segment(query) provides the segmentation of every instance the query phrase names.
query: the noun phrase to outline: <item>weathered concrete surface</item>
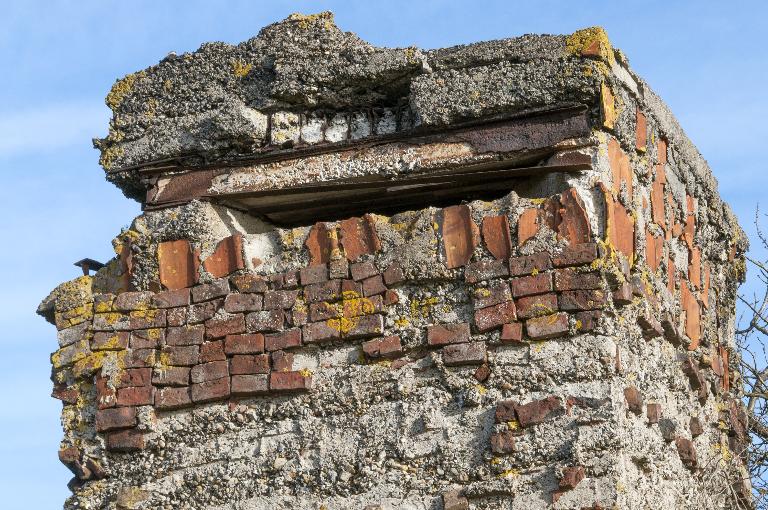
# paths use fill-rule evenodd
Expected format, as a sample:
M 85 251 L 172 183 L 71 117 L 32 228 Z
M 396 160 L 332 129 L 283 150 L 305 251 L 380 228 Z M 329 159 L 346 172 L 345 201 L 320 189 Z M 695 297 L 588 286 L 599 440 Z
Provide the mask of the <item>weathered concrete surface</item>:
M 173 189 L 174 199 L 142 214 L 113 241 L 116 256 L 103 270 L 58 286 L 37 310 L 57 326 L 59 349 L 52 355 L 54 396 L 63 401 L 61 459 L 75 474 L 66 508 L 149 509 L 448 509 L 749 508 L 743 460 L 744 433 L 733 339 L 736 287 L 744 275 L 745 235 L 719 196 L 710 170 L 661 101 L 636 77 L 599 28 L 564 36 L 531 36 L 431 51 L 378 49 L 335 27 L 329 13 L 310 16 L 294 15 L 239 46 L 210 44 L 191 55 L 175 56 L 117 83 L 107 100 L 115 113 L 108 138 L 98 142 L 109 178 L 140 201 L 163 195 L 178 175 L 191 178 Z M 279 228 L 247 211 L 237 193 L 250 193 L 251 207 L 295 186 L 347 184 L 378 175 L 396 190 L 416 174 L 457 175 L 476 163 L 539 168 L 502 183 L 491 200 L 473 188 L 434 207 L 434 190 L 413 193 L 393 214 L 343 215 L 344 201 L 294 228 Z M 576 130 L 563 115 L 550 132 L 534 121 L 542 112 L 583 112 Z M 512 130 L 498 128 L 511 119 L 524 120 Z

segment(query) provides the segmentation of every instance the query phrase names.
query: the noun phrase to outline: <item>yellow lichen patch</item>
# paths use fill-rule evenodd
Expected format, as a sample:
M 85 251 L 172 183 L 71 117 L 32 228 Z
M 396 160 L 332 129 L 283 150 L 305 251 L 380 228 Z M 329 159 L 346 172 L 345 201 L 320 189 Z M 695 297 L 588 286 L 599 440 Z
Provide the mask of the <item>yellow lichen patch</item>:
M 401 328 L 408 326 L 411 322 L 405 317 L 400 317 L 394 321 L 395 325 Z
M 248 75 L 252 69 L 253 66 L 252 63 L 247 63 L 241 60 L 237 60 L 232 62 L 232 71 L 235 76 L 239 78 L 242 78 Z
M 487 392 L 488 391 L 486 387 L 480 384 L 476 384 L 475 387 L 477 391 L 480 395 L 485 395 Z
M 416 51 L 417 51 L 415 47 L 409 47 L 404 50 L 407 61 L 412 64 L 419 62 L 416 58 Z
M 358 321 L 354 318 L 350 318 L 343 317 L 337 318 L 328 319 L 326 323 L 328 326 L 330 328 L 345 334 L 352 330 L 356 325 Z
M 497 465 L 501 463 L 502 461 L 502 459 L 498 457 L 494 457 L 490 460 L 490 464 L 493 465 Z
M 519 470 L 515 469 L 508 469 L 499 474 L 498 477 L 500 479 L 519 476 Z
M 304 377 L 308 377 L 312 376 L 313 372 L 306 368 L 299 370 L 299 374 L 303 376 Z
M 111 169 L 114 165 L 116 160 L 124 154 L 124 151 L 122 147 L 113 145 L 103 150 L 100 157 L 99 162 L 102 167 L 106 169 Z
M 326 29 L 331 29 L 334 25 L 334 17 L 332 12 L 328 11 L 325 11 L 318 14 L 306 15 L 299 13 L 294 13 L 289 16 L 287 20 L 296 21 L 299 27 L 300 28 L 306 30 L 314 23 L 319 20 L 323 20 L 322 26 Z
M 596 26 L 577 31 L 566 37 L 566 49 L 568 53 L 578 56 L 593 56 L 602 59 L 610 63 L 615 63 L 615 57 L 613 49 L 607 34 L 602 27 Z
M 163 88 L 166 93 L 170 93 L 172 89 L 172 82 L 168 79 L 166 79 L 163 84 Z
M 439 304 L 439 299 L 435 297 L 431 297 L 421 300 L 412 300 L 410 306 L 411 312 L 411 316 L 414 318 L 420 317 L 427 318 L 431 312 L 435 305 Z
M 126 97 L 132 90 L 137 80 L 146 75 L 145 71 L 141 71 L 141 72 L 130 74 L 119 80 L 112 87 L 106 98 L 106 104 L 113 110 L 119 107 Z
M 603 126 L 607 129 L 613 130 L 617 116 L 617 111 L 614 96 L 609 86 L 604 81 L 601 85 L 601 110 L 603 121 Z
M 154 118 L 156 115 L 158 104 L 157 99 L 152 98 L 147 101 L 145 112 L 145 116 L 149 118 Z
M 507 422 L 508 429 L 511 431 L 514 431 L 520 428 L 519 422 L 516 420 L 512 420 Z

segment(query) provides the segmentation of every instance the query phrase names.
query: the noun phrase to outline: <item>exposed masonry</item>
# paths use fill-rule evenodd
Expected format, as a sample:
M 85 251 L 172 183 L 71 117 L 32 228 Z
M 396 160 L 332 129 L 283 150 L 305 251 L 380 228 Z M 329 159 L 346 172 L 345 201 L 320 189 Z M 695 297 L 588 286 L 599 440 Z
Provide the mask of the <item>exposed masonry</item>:
M 59 349 L 52 355 L 54 396 L 63 402 L 64 437 L 58 456 L 75 474 L 65 508 L 174 509 L 480 509 L 734 508 L 747 504 L 749 486 L 742 451 L 747 440 L 733 340 L 735 291 L 744 274 L 745 236 L 719 195 L 709 169 L 659 99 L 630 70 L 599 28 L 564 36 L 532 36 L 428 52 L 375 48 L 334 26 L 331 15 L 291 16 L 240 46 L 206 45 L 197 53 L 175 56 L 117 83 L 107 99 L 114 112 L 109 138 L 98 142 L 109 178 L 145 205 L 145 212 L 114 240 L 116 257 L 101 270 L 58 286 L 37 310 L 58 327 Z

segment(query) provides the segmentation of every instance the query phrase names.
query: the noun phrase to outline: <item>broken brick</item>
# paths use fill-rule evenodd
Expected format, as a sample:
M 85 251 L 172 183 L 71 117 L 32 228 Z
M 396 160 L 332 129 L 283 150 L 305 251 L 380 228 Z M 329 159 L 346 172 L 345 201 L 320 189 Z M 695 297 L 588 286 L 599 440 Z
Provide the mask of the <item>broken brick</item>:
M 533 237 L 537 234 L 539 228 L 538 221 L 539 214 L 537 209 L 533 208 L 528 208 L 522 212 L 518 219 L 517 231 L 518 245 L 521 246 L 529 239 Z
M 368 358 L 382 358 L 389 359 L 399 357 L 403 352 L 401 342 L 399 336 L 394 335 L 386 337 L 374 339 L 363 343 L 362 346 L 363 351 Z
M 501 331 L 500 340 L 503 343 L 514 343 L 522 341 L 522 323 L 516 322 L 511 322 L 513 323 L 504 324 Z
M 383 279 L 381 275 L 377 275 L 364 279 L 362 282 L 363 295 L 368 297 L 384 293 L 387 289 L 384 284 Z
M 661 404 L 657 403 L 648 403 L 646 407 L 646 412 L 649 424 L 658 424 L 662 416 L 662 411 Z
M 509 431 L 504 431 L 498 433 L 492 434 L 490 440 L 491 451 L 496 454 L 507 454 L 515 452 L 515 438 L 513 433 Z
M 383 274 L 384 281 L 387 286 L 391 286 L 406 280 L 401 266 L 398 262 L 394 262 L 387 267 Z
M 564 238 L 571 244 L 577 244 L 588 243 L 592 238 L 590 223 L 585 208 L 584 204 L 575 188 L 570 188 L 561 194 L 560 199 L 561 207 L 559 212 L 561 219 L 558 229 L 559 235 Z
M 266 281 L 260 276 L 252 274 L 244 274 L 242 275 L 238 275 L 231 277 L 230 281 L 239 292 L 244 293 L 262 293 L 268 290 Z
M 558 299 L 555 293 L 542 294 L 520 298 L 515 301 L 516 310 L 518 319 L 526 319 L 539 316 L 554 314 L 558 309 Z
M 627 404 L 627 408 L 633 413 L 639 416 L 642 412 L 643 402 L 642 396 L 637 388 L 633 386 L 630 386 L 624 389 L 624 394 L 625 400 Z
M 512 244 L 510 233 L 509 218 L 505 215 L 498 215 L 494 216 L 487 216 L 483 218 L 482 225 L 482 234 L 487 250 L 497 259 L 505 259 L 509 258 L 511 254 Z
M 159 277 L 163 286 L 170 290 L 176 290 L 190 287 L 198 282 L 198 270 L 199 264 L 197 254 L 193 252 L 188 240 L 178 240 L 159 243 L 158 252 Z
M 210 283 L 197 286 L 192 288 L 191 292 L 192 302 L 197 303 L 205 301 L 210 301 L 214 299 L 224 297 L 230 292 L 229 283 L 227 279 L 223 278 L 221 279 L 215 280 Z
M 324 282 L 329 279 L 328 264 L 318 264 L 303 268 L 299 272 L 301 285 L 306 285 Z
M 144 436 L 141 432 L 131 429 L 107 433 L 106 441 L 106 448 L 108 451 L 121 452 L 131 452 L 141 450 L 146 447 Z
M 602 315 L 602 311 L 584 311 L 576 314 L 575 316 L 576 320 L 576 324 L 575 324 L 577 332 L 582 333 L 592 331 L 597 325 L 598 320 Z
M 226 296 L 224 303 L 224 310 L 229 313 L 240 313 L 245 312 L 258 311 L 262 309 L 262 298 L 261 294 L 249 293 L 243 294 L 230 294 Z
M 339 340 L 341 337 L 341 323 L 339 319 L 336 323 L 332 323 L 333 319 L 328 321 L 316 322 L 306 324 L 301 328 L 304 341 L 306 344 L 327 342 L 328 341 Z M 339 327 L 332 327 L 329 323 L 336 325 Z M 276 349 L 280 349 L 283 347 L 276 347 Z
M 442 494 L 443 506 L 443 510 L 469 510 L 469 504 L 467 498 L 463 497 L 460 491 L 453 491 Z
M 189 307 L 186 317 L 186 322 L 189 324 L 201 323 L 212 318 L 223 305 L 223 299 L 216 299 L 211 301 L 195 304 Z
M 311 228 L 305 243 L 310 255 L 310 265 L 327 264 L 332 259 L 332 254 L 338 251 L 338 241 L 335 229 L 330 231 L 325 223 L 318 222 Z
M 512 294 L 508 282 L 499 282 L 497 281 L 488 286 L 475 289 L 473 293 L 473 304 L 475 309 L 480 309 L 495 305 L 512 300 Z
M 684 281 L 681 287 L 681 303 L 682 307 L 685 312 L 685 332 L 691 342 L 688 348 L 690 350 L 694 350 L 698 347 L 701 337 L 701 324 L 700 326 L 701 312 L 699 303 Z
M 550 396 L 543 399 L 534 401 L 523 405 L 514 405 L 515 415 L 521 427 L 525 428 L 542 423 L 552 418 L 561 413 L 564 409 L 560 398 L 554 396 Z
M 575 311 L 599 309 L 604 307 L 607 303 L 606 293 L 601 290 L 574 290 L 572 291 L 565 291 L 560 294 L 558 300 L 559 308 L 564 311 Z
M 477 381 L 481 383 L 486 381 L 490 376 L 491 373 L 490 368 L 486 362 L 478 368 L 473 375 L 473 376 Z
M 480 332 L 486 332 L 516 320 L 516 308 L 513 301 L 508 301 L 497 305 L 484 308 L 476 311 L 474 315 L 474 319 L 475 325 Z
M 97 432 L 105 432 L 125 428 L 130 428 L 136 426 L 138 422 L 136 409 L 132 407 L 116 407 L 118 408 L 102 409 L 96 411 L 95 428 Z
M 339 222 L 341 234 L 341 241 L 346 257 L 350 261 L 357 260 L 360 256 L 368 254 L 374 254 L 381 249 L 381 244 L 375 229 L 374 219 L 371 215 L 366 214 L 362 218 L 354 217 Z
M 350 264 L 350 273 L 353 280 L 358 281 L 366 279 L 379 274 L 378 268 L 371 261 L 362 262 Z
M 469 324 L 465 323 L 458 323 L 456 324 L 448 324 L 428 326 L 427 331 L 427 341 L 429 346 L 441 346 L 451 344 L 468 342 L 470 338 L 470 333 Z
M 622 184 L 625 184 L 629 196 L 633 196 L 633 174 L 628 156 L 621 148 L 620 144 L 615 138 L 611 137 L 608 143 L 608 153 L 613 185 L 613 192 L 618 195 Z
M 242 252 L 242 237 L 239 233 L 227 237 L 219 241 L 213 253 L 203 261 L 203 265 L 205 270 L 215 278 L 220 278 L 228 275 L 236 271 L 244 268 Z
M 442 212 L 442 226 L 441 231 L 447 267 L 451 269 L 467 265 L 478 243 L 479 232 L 477 226 L 472 219 L 469 207 L 464 205 L 446 207 Z
M 306 302 L 309 303 L 320 301 L 326 301 L 330 302 L 341 299 L 341 280 L 331 280 L 322 283 L 307 285 L 309 286 L 304 287 L 304 294 Z
M 695 447 L 691 441 L 682 437 L 676 437 L 675 440 L 676 447 L 680 458 L 683 464 L 689 469 L 694 470 L 698 467 L 697 458 Z
M 635 128 L 636 140 L 636 149 L 641 152 L 645 152 L 647 144 L 647 122 L 646 117 L 638 107 L 636 110 L 636 124 Z
M 478 364 L 483 364 L 486 360 L 486 347 L 484 342 L 474 342 L 470 343 L 463 343 L 446 345 L 442 350 L 443 363 L 447 366 L 469 365 Z
M 553 256 L 552 260 L 554 267 L 564 267 L 589 264 L 598 258 L 598 246 L 594 243 L 582 243 L 584 244 L 571 245 L 564 248 L 560 254 Z

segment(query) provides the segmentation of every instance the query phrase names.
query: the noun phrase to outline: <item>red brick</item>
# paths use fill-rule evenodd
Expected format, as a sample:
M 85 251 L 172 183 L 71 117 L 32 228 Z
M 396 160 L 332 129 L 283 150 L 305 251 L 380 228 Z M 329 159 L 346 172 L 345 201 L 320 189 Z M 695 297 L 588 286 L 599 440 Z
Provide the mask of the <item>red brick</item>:
M 260 294 L 248 293 L 243 294 L 230 294 L 226 296 L 224 303 L 224 308 L 226 312 L 233 313 L 247 312 L 254 311 L 258 311 L 262 309 L 262 297 Z
M 381 296 L 377 295 L 375 296 L 365 297 L 361 298 L 345 299 L 342 306 L 342 310 L 344 318 L 352 318 L 373 313 L 380 312 L 383 310 L 383 300 Z
M 166 344 L 174 346 L 185 345 L 198 345 L 203 343 L 205 328 L 203 325 L 191 325 L 193 326 L 173 327 L 166 329 Z
M 177 366 L 189 366 L 197 364 L 199 359 L 199 346 L 191 345 L 193 346 L 167 346 L 163 348 L 161 356 L 168 365 Z
M 246 374 L 242 375 L 233 375 L 231 378 L 231 392 L 233 396 L 240 396 L 261 395 L 269 392 L 269 376 L 266 374 Z
M 247 331 L 252 332 L 273 332 L 283 330 L 284 314 L 283 310 L 275 310 L 252 312 L 246 315 L 246 323 Z
M 649 314 L 640 314 L 637 320 L 641 328 L 644 338 L 648 340 L 663 336 L 664 330 L 660 322 L 654 317 Z
M 602 315 L 602 311 L 584 311 L 576 313 L 575 317 L 576 319 L 576 330 L 580 333 L 588 332 L 594 330 L 597 325 L 599 319 Z
M 134 330 L 139 329 L 162 328 L 166 327 L 166 309 L 156 309 L 154 310 L 142 310 L 130 312 L 130 329 Z
M 656 166 L 656 176 L 651 186 L 651 203 L 652 221 L 666 231 L 667 227 L 665 205 L 665 199 L 663 176 L 663 166 Z
M 230 377 L 224 377 L 222 378 L 191 385 L 190 389 L 191 393 L 192 401 L 196 403 L 200 403 L 226 399 L 230 396 Z
M 608 151 L 609 160 L 612 176 L 613 188 L 613 192 L 618 195 L 623 182 L 626 186 L 629 197 L 633 196 L 633 175 L 630 164 L 629 157 L 625 154 L 617 140 L 614 138 L 609 138 Z
M 474 320 L 476 328 L 481 332 L 486 332 L 516 320 L 516 309 L 513 301 L 508 301 L 503 303 L 476 311 L 474 315 Z
M 255 334 L 247 334 L 229 335 L 225 337 L 224 344 L 224 350 L 227 355 L 239 354 L 256 354 L 264 352 L 265 344 L 265 336 L 256 332 Z
M 378 338 L 365 342 L 362 345 L 363 352 L 370 358 L 381 358 L 390 359 L 399 357 L 403 352 L 400 337 L 398 336 L 387 336 L 389 337 Z
M 130 333 L 130 339 L 129 344 L 131 349 L 153 349 L 158 347 L 165 342 L 165 334 L 166 330 L 158 328 L 155 329 L 137 330 Z
M 691 284 L 696 288 L 701 288 L 701 252 L 698 247 L 694 247 L 690 252 L 688 274 L 688 278 Z
M 210 283 L 197 286 L 192 288 L 191 292 L 192 302 L 197 303 L 205 301 L 208 301 L 226 296 L 230 291 L 228 279 L 222 278 L 213 281 Z
M 513 257 L 509 259 L 509 276 L 525 276 L 530 275 L 535 272 L 538 273 L 545 271 L 552 268 L 552 261 L 549 253 L 544 252 L 540 252 L 532 255 Z
M 606 304 L 607 300 L 605 292 L 601 290 L 575 290 L 573 291 L 565 291 L 560 294 L 559 299 L 559 309 L 565 311 L 575 311 L 599 309 L 603 308 Z
M 241 275 L 237 275 L 230 278 L 232 284 L 240 293 L 262 293 L 268 290 L 267 283 L 261 276 L 252 274 L 245 274 Z
M 647 123 L 646 116 L 642 113 L 639 107 L 636 111 L 636 147 L 638 151 L 645 152 L 647 144 Z
M 118 332 L 95 332 L 90 341 L 90 348 L 95 351 L 102 350 L 125 350 L 128 346 L 130 336 L 129 332 L 122 331 Z
M 559 414 L 564 410 L 561 400 L 557 397 L 553 396 L 549 396 L 544 399 L 538 400 L 522 405 L 514 405 L 515 414 L 521 427 L 525 428 L 542 423 L 554 417 Z
M 568 320 L 568 315 L 565 313 L 557 313 L 552 315 L 529 319 L 525 323 L 528 336 L 533 339 L 544 339 L 551 338 L 567 334 L 569 329 Z
M 703 434 L 704 430 L 700 419 L 694 416 L 690 418 L 689 424 L 689 428 L 691 432 L 692 437 L 697 437 L 702 434 Z
M 495 416 L 495 423 L 505 423 L 518 420 L 515 413 L 515 408 L 517 405 L 517 403 L 511 400 L 507 400 L 503 401 L 500 401 L 497 403 L 494 416 Z
M 96 397 L 98 409 L 103 409 L 115 407 L 116 403 L 116 390 L 109 382 L 109 378 L 102 376 L 95 376 Z M 79 390 L 73 389 L 74 393 L 74 401 L 70 403 L 75 403 L 79 397 Z
M 186 324 L 187 320 L 187 307 L 181 307 L 179 308 L 173 308 L 167 310 L 167 326 L 180 326 Z
M 460 267 L 468 263 L 479 241 L 479 231 L 471 216 L 471 211 L 467 205 L 457 205 L 443 209 L 441 231 L 446 262 L 446 266 L 450 269 Z
M 359 297 L 363 295 L 363 290 L 362 283 L 347 279 L 341 281 L 342 296 L 353 297 Z
M 660 267 L 663 255 L 663 238 L 655 236 L 649 230 L 646 234 L 646 261 L 650 269 L 655 273 Z
M 350 272 L 352 279 L 356 281 L 360 281 L 365 279 L 379 274 L 379 270 L 372 262 L 368 261 L 350 264 Z
M 223 299 L 217 299 L 211 301 L 195 304 L 188 308 L 187 319 L 187 323 L 190 324 L 201 323 L 212 318 L 223 305 Z
M 155 407 L 159 410 L 172 410 L 187 407 L 192 405 L 191 395 L 189 386 L 183 387 L 168 387 L 158 389 L 155 394 Z
M 292 371 L 293 369 L 294 356 L 292 353 L 280 350 L 271 353 L 272 371 Z
M 486 381 L 490 376 L 491 373 L 490 368 L 486 362 L 478 368 L 473 375 L 473 376 L 477 381 L 481 383 Z
M 529 319 L 529 318 L 552 314 L 558 311 L 558 299 L 555 293 L 542 294 L 520 298 L 515 301 L 517 318 L 520 319 Z
M 60 400 L 66 404 L 75 404 L 79 397 L 79 392 L 76 387 L 66 386 L 55 386 L 52 391 L 51 397 Z M 104 407 L 112 407 L 112 405 Z
M 554 272 L 554 284 L 555 290 L 561 291 L 574 290 L 602 289 L 602 279 L 599 272 L 580 272 L 570 269 L 559 269 Z
M 271 351 L 282 350 L 302 346 L 302 329 L 297 328 L 278 333 L 265 335 L 265 347 L 267 351 Z M 306 328 L 307 324 L 303 327 Z
M 330 319 L 342 317 L 343 305 L 339 303 L 332 303 L 320 302 L 318 303 L 311 303 L 309 309 L 309 317 L 313 322 L 324 321 Z
M 302 335 L 304 343 L 308 344 L 325 342 L 341 339 L 341 325 L 339 321 L 335 320 L 328 320 L 330 321 L 325 321 L 310 323 L 302 326 Z M 280 346 L 275 346 L 275 349 L 280 349 Z
M 305 375 L 300 371 L 290 371 L 288 372 L 271 372 L 270 375 L 269 385 L 271 390 L 278 391 L 299 391 L 311 389 L 312 381 L 312 375 Z
M 509 271 L 506 261 L 494 259 L 496 260 L 483 260 L 473 263 L 467 264 L 465 268 L 465 279 L 467 283 L 477 283 L 481 281 L 507 276 Z
M 699 344 L 701 336 L 701 328 L 700 324 L 701 312 L 699 302 L 692 293 L 685 282 L 681 286 L 681 305 L 685 313 L 685 332 L 690 340 L 689 350 L 695 350 Z
M 199 263 L 198 254 L 193 252 L 188 240 L 176 240 L 178 241 L 161 242 L 158 248 L 158 256 L 159 274 L 160 280 L 163 286 L 171 290 L 175 290 L 190 287 L 198 281 L 198 271 Z
M 592 237 L 590 223 L 583 202 L 574 188 L 570 188 L 561 194 L 560 199 L 561 206 L 559 213 L 562 220 L 558 227 L 558 233 L 571 244 L 578 244 L 590 242 Z
M 387 289 L 384 284 L 383 279 L 381 275 L 376 275 L 369 278 L 364 279 L 362 282 L 363 295 L 368 297 L 384 293 Z
M 343 337 L 347 339 L 358 339 L 381 335 L 384 331 L 384 323 L 383 316 L 377 314 L 375 315 L 366 315 L 351 319 L 351 328 L 347 331 L 343 332 Z
M 539 213 L 538 209 L 532 208 L 528 208 L 522 212 L 518 220 L 518 224 L 517 228 L 518 232 L 518 245 L 521 246 L 529 239 L 533 237 L 537 234 L 539 227 Z
M 627 408 L 633 413 L 639 416 L 641 413 L 642 415 L 643 401 L 642 396 L 637 388 L 633 386 L 630 386 L 624 389 L 624 394 L 625 400 L 627 404 Z
M 170 290 L 158 293 L 153 296 L 151 300 L 151 306 L 155 308 L 172 308 L 188 306 L 190 303 L 190 289 L 184 288 L 182 289 Z
M 649 424 L 658 424 L 662 416 L 662 411 L 661 404 L 657 403 L 649 403 L 646 407 L 646 411 Z
M 448 324 L 428 326 L 427 331 L 427 337 L 428 345 L 433 346 L 440 346 L 450 344 L 469 342 L 470 336 L 470 331 L 469 324 L 465 323 L 459 323 L 455 324 Z
M 483 218 L 482 227 L 482 235 L 488 250 L 496 259 L 506 259 L 510 257 L 512 246 L 510 231 L 509 218 L 505 215 L 497 215 L 495 216 L 487 216 Z
M 486 359 L 486 347 L 484 342 L 475 342 L 471 343 L 465 343 L 446 345 L 442 350 L 443 363 L 447 366 L 469 365 L 473 365 L 485 363 Z
M 509 431 L 505 431 L 493 434 L 492 434 L 490 439 L 491 451 L 496 454 L 507 454 L 515 452 L 515 441 L 514 434 Z
M 553 256 L 552 260 L 555 267 L 564 267 L 588 264 L 592 262 L 598 258 L 598 249 L 596 243 L 584 243 L 577 245 L 571 245 L 564 248 L 560 254 Z
M 148 309 L 153 296 L 153 292 L 143 291 L 135 291 L 133 292 L 125 292 L 117 294 L 113 302 L 113 307 L 114 311 L 127 312 L 138 310 L 144 310 Z
M 386 305 L 390 305 L 397 304 L 399 301 L 399 296 L 397 292 L 392 290 L 387 290 L 384 295 L 384 304 Z
M 356 260 L 361 256 L 367 254 L 374 254 L 381 249 L 381 244 L 376 232 L 373 217 L 366 214 L 363 218 L 353 217 L 339 222 L 341 234 L 341 241 L 346 257 L 350 261 Z
M 324 282 L 329 279 L 329 272 L 327 264 L 318 264 L 300 269 L 300 279 L 301 285 L 306 285 Z
M 341 299 L 341 280 L 329 280 L 329 281 L 321 283 L 309 285 L 304 288 L 304 292 L 305 300 L 309 303 L 321 301 L 326 301 L 330 302 Z
M 191 368 L 190 374 L 192 383 L 200 383 L 217 379 L 229 376 L 229 366 L 227 360 L 223 361 L 215 361 L 197 365 Z
M 635 250 L 634 246 L 635 236 L 635 224 L 634 220 L 623 204 L 615 200 L 611 197 L 609 192 L 604 191 L 606 203 L 606 229 L 610 246 L 614 248 L 625 255 L 629 261 L 633 259 Z
M 475 289 L 473 293 L 474 302 L 473 304 L 475 309 L 480 309 L 495 305 L 512 300 L 512 294 L 508 283 L 503 281 L 497 281 L 488 286 Z
M 188 386 L 190 379 L 190 368 L 186 367 L 178 367 L 166 366 L 168 367 L 154 368 L 152 376 L 152 384 L 159 386 Z
M 462 495 L 460 490 L 447 492 L 442 494 L 443 506 L 443 510 L 468 510 L 469 506 L 468 499 Z
M 585 476 L 585 470 L 583 466 L 571 466 L 563 469 L 563 475 L 559 482 L 559 489 L 564 490 L 572 490 L 582 481 Z
M 234 355 L 230 361 L 230 375 L 268 374 L 270 370 L 270 358 L 268 354 L 259 354 L 257 355 Z
M 201 363 L 225 360 L 226 356 L 224 350 L 224 344 L 223 340 L 216 340 L 214 341 L 204 342 L 200 347 L 200 355 L 199 359 Z
M 107 434 L 106 441 L 106 447 L 108 451 L 119 452 L 129 452 L 141 450 L 146 447 L 144 436 L 141 432 L 134 430 L 122 430 Z
M 240 314 L 232 315 L 223 318 L 212 318 L 205 322 L 205 332 L 206 338 L 219 338 L 231 335 L 242 333 L 246 330 L 244 315 Z
M 120 371 L 118 378 L 117 388 L 120 388 L 136 386 L 147 386 L 151 385 L 151 377 L 152 369 L 148 367 L 143 368 L 131 368 Z
M 688 469 L 695 470 L 698 466 L 696 451 L 694 444 L 688 439 L 681 437 L 676 437 L 675 440 L 677 451 L 682 462 Z
M 156 350 L 152 349 L 134 349 L 129 351 L 124 362 L 126 368 L 134 368 L 151 367 L 154 365 L 156 358 Z
M 387 267 L 383 274 L 384 281 L 387 286 L 391 286 L 406 280 L 401 266 L 398 262 L 394 262 Z
M 318 222 L 311 228 L 305 243 L 310 255 L 310 265 L 315 265 L 328 263 L 331 259 L 331 254 L 339 248 L 337 238 L 336 232 L 329 229 L 325 223 Z
M 513 297 L 519 297 L 550 292 L 553 290 L 552 279 L 552 273 L 539 273 L 539 274 L 512 279 L 511 281 Z
M 228 275 L 236 271 L 244 268 L 244 263 L 242 253 L 242 237 L 239 233 L 220 240 L 213 253 L 204 260 L 203 265 L 206 271 L 216 278 L 220 278 Z
M 153 386 L 142 386 L 138 387 L 128 387 L 117 389 L 117 406 L 131 406 L 152 405 L 153 401 Z
M 504 324 L 501 331 L 500 339 L 502 343 L 511 343 L 520 342 L 522 339 L 522 323 L 516 322 L 511 322 L 513 323 Z
M 266 292 L 264 295 L 263 307 L 268 310 L 279 309 L 290 309 L 295 303 L 299 290 L 276 290 Z
M 97 432 L 105 432 L 125 428 L 130 428 L 136 426 L 138 422 L 136 409 L 132 407 L 120 407 L 116 408 L 97 410 L 95 421 L 95 428 Z

